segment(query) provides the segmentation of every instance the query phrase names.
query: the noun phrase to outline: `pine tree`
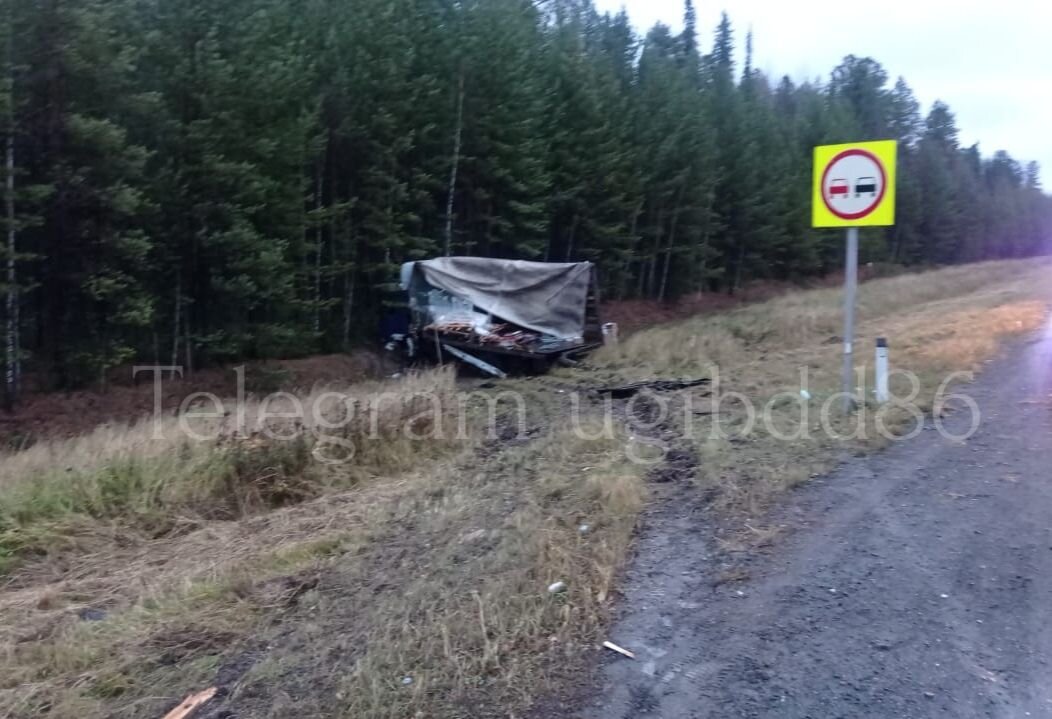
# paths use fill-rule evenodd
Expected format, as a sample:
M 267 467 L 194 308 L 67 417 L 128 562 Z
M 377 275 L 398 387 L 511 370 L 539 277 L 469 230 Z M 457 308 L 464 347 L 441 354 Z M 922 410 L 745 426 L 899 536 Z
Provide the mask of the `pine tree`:
M 658 25 L 640 38 L 624 13 L 600 14 L 590 0 L 359 0 L 310 0 L 292 5 L 282 0 L 0 0 L 5 16 L 0 105 L 4 247 L 7 398 L 13 401 L 22 357 L 54 385 L 73 386 L 103 379 L 110 368 L 135 357 L 192 367 L 230 360 L 345 348 L 366 337 L 390 301 L 400 262 L 446 253 L 597 262 L 606 295 L 668 299 L 701 289 L 735 290 L 758 278 L 803 278 L 841 266 L 842 234 L 809 227 L 811 164 L 815 145 L 889 137 L 899 141 L 898 223 L 862 233 L 864 258 L 918 265 L 1046 252 L 1052 241 L 1052 201 L 1040 187 L 1038 168 L 999 152 L 984 158 L 977 146 L 961 148 L 952 110 L 936 102 L 925 117 L 904 78 L 889 87 L 886 70 L 873 58 L 849 55 L 820 83 L 771 82 L 755 67 L 751 31 L 737 72 L 732 21 L 723 14 L 707 54 L 701 55 L 694 0 L 684 0 L 682 33 Z
M 958 150 L 957 137 L 958 133 L 953 115 L 945 104 L 936 101 L 926 119 L 924 133 L 919 143 L 917 175 L 924 189 L 925 211 L 916 226 L 927 243 L 926 258 L 931 261 L 943 263 L 952 262 L 957 256 L 958 231 L 961 225 L 961 209 L 955 179 L 955 166 Z
M 851 109 L 860 135 L 851 139 L 858 140 L 870 140 L 887 139 L 891 109 L 891 97 L 886 88 L 888 77 L 886 72 L 880 64 L 871 58 L 848 55 L 833 71 L 829 88 L 831 97 L 843 100 Z
M 28 161 L 25 167 L 27 182 L 37 188 L 36 210 L 44 222 L 24 234 L 34 249 L 39 312 L 34 317 L 41 339 L 40 358 L 60 384 L 67 385 L 103 378 L 107 369 L 134 357 L 137 334 L 151 322 L 152 302 L 142 282 L 151 240 L 140 229 L 147 203 L 138 186 L 149 153 L 130 139 L 121 119 L 124 111 L 137 100 L 132 81 L 134 50 L 114 19 L 127 8 L 99 1 L 52 0 L 28 18 L 22 59 L 27 69 L 22 79 L 26 100 L 21 112 L 37 121 L 23 124 Z
M 5 298 L 4 306 L 5 362 L 4 401 L 5 409 L 10 413 L 18 399 L 20 359 L 18 347 L 19 343 L 19 293 L 17 265 L 16 184 L 16 156 L 15 79 L 14 10 L 9 1 L 0 5 L 0 12 L 6 20 L 2 41 L 4 55 L 0 79 L 0 114 L 3 130 L 4 161 L 3 166 L 3 226 L 5 230 L 4 256 L 5 268 L 3 287 Z
M 196 363 L 276 352 L 282 355 L 301 346 L 310 325 L 305 319 L 303 286 L 308 282 L 305 261 L 311 252 L 305 241 L 309 129 L 315 124 L 309 103 L 308 69 L 296 49 L 301 37 L 286 32 L 289 12 L 281 3 L 257 0 L 220 5 L 201 0 L 176 3 L 155 2 L 146 9 L 142 19 L 161 29 L 146 47 L 143 67 L 168 69 L 165 73 L 142 78 L 145 84 L 159 89 L 164 102 L 148 132 L 161 140 L 150 187 L 158 207 L 155 233 L 160 240 L 157 263 L 168 290 L 162 295 L 173 354 L 191 369 Z
M 680 36 L 681 54 L 685 62 L 696 62 L 699 55 L 699 50 L 697 36 L 696 15 L 693 0 L 684 0 L 684 7 L 683 20 L 684 28 Z
M 631 165 L 634 160 L 629 148 L 624 104 L 619 97 L 618 81 L 609 58 L 602 49 L 602 36 L 591 34 L 599 21 L 590 4 L 567 2 L 556 6 L 557 23 L 548 53 L 551 66 L 548 73 L 554 83 L 548 94 L 551 103 L 544 132 L 551 140 L 548 157 L 552 189 L 550 203 L 550 233 L 545 259 L 564 261 L 587 259 L 597 261 L 616 287 L 616 274 L 623 265 L 632 240 L 626 231 L 626 220 L 632 212 L 634 186 Z
M 920 261 L 924 253 L 924 239 L 917 230 L 917 224 L 925 209 L 922 187 L 918 180 L 917 169 L 917 144 L 921 136 L 923 125 L 920 114 L 920 106 L 904 79 L 899 77 L 890 95 L 890 114 L 888 118 L 890 137 L 898 141 L 898 166 L 896 196 L 896 225 L 888 231 L 889 241 L 889 260 L 899 263 Z
M 542 130 L 547 107 L 546 86 L 539 67 L 541 40 L 537 8 L 523 0 L 491 0 L 465 3 L 465 67 L 467 87 L 464 106 L 463 209 L 460 227 L 465 239 L 461 249 L 467 253 L 542 259 L 548 239 L 547 198 L 550 186 L 546 155 L 547 141 Z

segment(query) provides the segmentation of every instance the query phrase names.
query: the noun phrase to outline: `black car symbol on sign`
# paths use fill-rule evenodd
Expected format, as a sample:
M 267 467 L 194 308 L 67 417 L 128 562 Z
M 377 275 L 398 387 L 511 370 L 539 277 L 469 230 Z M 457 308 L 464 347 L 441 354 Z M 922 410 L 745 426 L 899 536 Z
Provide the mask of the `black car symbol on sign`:
M 870 197 L 875 197 L 877 192 L 877 183 L 875 177 L 861 177 L 856 181 L 855 188 L 855 198 L 859 197 L 864 193 L 869 193 Z

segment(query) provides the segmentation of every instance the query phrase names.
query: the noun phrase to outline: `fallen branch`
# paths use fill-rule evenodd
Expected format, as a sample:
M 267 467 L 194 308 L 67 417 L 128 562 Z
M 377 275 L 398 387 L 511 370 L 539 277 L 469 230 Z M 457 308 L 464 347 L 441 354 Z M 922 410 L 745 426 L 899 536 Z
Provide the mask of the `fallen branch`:
M 167 714 L 163 719 L 188 719 L 198 709 L 214 697 L 217 691 L 216 687 L 210 688 L 189 696 L 179 705 Z
M 634 653 L 609 641 L 604 641 L 602 646 L 625 656 L 631 659 L 635 659 L 636 658 Z
M 602 394 L 608 394 L 615 399 L 621 399 L 629 397 L 643 390 L 649 390 L 662 392 L 675 391 L 708 384 L 712 381 L 708 378 L 698 378 L 686 380 L 654 380 L 637 382 L 625 385 L 599 388 L 596 391 Z

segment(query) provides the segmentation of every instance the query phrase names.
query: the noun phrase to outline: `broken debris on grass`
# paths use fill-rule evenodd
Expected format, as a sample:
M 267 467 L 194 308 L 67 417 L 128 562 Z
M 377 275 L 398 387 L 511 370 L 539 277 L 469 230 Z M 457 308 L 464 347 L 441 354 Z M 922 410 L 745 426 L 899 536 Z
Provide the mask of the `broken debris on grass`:
M 213 698 L 217 691 L 217 687 L 211 687 L 186 697 L 184 701 L 167 714 L 165 715 L 164 719 L 188 719 L 202 706 Z
M 602 645 L 603 647 L 618 653 L 631 659 L 635 659 L 636 657 L 634 653 L 609 641 L 604 641 Z
M 663 392 L 675 391 L 708 384 L 712 381 L 709 377 L 681 380 L 653 380 L 636 382 L 624 385 L 597 388 L 597 393 L 610 395 L 614 399 L 622 399 L 630 397 L 644 390 Z

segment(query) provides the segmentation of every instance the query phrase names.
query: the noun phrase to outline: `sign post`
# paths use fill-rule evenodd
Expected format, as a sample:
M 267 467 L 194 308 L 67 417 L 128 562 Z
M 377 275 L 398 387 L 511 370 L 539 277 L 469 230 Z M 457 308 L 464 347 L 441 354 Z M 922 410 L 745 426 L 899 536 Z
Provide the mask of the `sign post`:
M 897 143 L 892 140 L 815 147 L 814 153 L 812 227 L 844 227 L 847 231 L 845 274 L 843 359 L 843 407 L 846 414 L 854 408 L 854 343 L 858 256 L 858 228 L 864 226 L 889 226 L 894 224 L 896 160 Z
M 853 407 L 852 395 L 854 387 L 853 372 L 853 353 L 857 283 L 858 251 L 858 227 L 848 227 L 847 232 L 845 275 L 844 310 L 843 364 L 842 374 L 843 408 L 845 413 L 850 412 Z

